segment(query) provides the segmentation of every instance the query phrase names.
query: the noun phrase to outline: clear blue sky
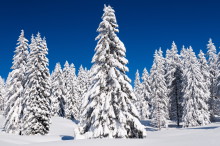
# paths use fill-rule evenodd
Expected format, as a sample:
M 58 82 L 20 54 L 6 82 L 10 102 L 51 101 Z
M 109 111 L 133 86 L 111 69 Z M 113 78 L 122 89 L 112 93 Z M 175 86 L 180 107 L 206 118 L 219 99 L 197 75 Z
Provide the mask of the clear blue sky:
M 203 0 L 115 0 L 0 0 L 0 75 L 6 78 L 12 64 L 13 52 L 16 46 L 17 40 L 21 29 L 24 29 L 26 38 L 30 39 L 32 33 L 35 34 L 39 31 L 47 40 L 49 51 L 50 71 L 54 68 L 56 62 L 59 62 L 63 65 L 66 60 L 74 63 L 77 69 L 82 64 L 90 69 L 92 56 L 94 55 L 94 49 L 97 42 L 94 40 L 97 35 L 96 29 L 101 21 L 101 17 L 103 13 L 103 8 L 104 4 L 110 4 L 115 10 L 120 32 L 118 35 L 125 45 L 127 49 L 127 57 L 129 61 L 128 67 L 130 68 L 129 77 L 133 80 L 137 69 L 142 70 L 145 66 L 149 70 L 152 64 L 154 50 L 162 46 L 163 52 L 169 47 L 174 39 L 179 49 L 183 45 L 187 46 L 191 45 L 197 53 L 201 49 L 206 51 L 206 44 L 210 36 L 218 48 L 220 44 L 220 2 L 212 0 L 207 1 Z

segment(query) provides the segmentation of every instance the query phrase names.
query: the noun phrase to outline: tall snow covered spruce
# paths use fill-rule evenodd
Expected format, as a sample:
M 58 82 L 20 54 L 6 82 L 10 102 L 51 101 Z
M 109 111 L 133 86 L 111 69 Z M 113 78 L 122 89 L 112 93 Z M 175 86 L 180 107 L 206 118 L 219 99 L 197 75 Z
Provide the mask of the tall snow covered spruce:
M 152 105 L 151 101 L 152 97 L 152 93 L 150 84 L 151 84 L 149 75 L 147 70 L 146 69 L 145 67 L 142 74 L 142 85 L 141 87 L 142 91 L 141 95 L 140 106 L 142 107 L 140 111 L 140 116 L 141 120 L 146 120 L 148 118 L 152 118 L 149 116 L 151 116 L 150 114 Z
M 211 37 L 208 42 L 207 46 L 208 52 L 207 50 L 208 61 L 210 76 L 210 85 L 209 87 L 210 91 L 210 95 L 211 97 L 209 102 L 211 114 L 211 117 L 212 121 L 214 117 L 216 114 L 220 114 L 218 112 L 218 105 L 216 104 L 217 102 L 215 96 L 216 93 L 215 92 L 216 81 L 217 71 L 217 57 L 218 59 L 216 52 L 216 48 L 213 42 L 212 41 Z
M 140 79 L 139 71 L 137 70 L 135 75 L 134 88 L 134 93 L 137 99 L 135 103 L 134 103 L 140 115 L 141 113 L 141 107 L 142 109 L 141 104 L 141 100 L 142 96 L 141 98 L 142 94 L 142 85 Z M 141 116 L 140 117 L 141 119 Z
M 181 84 L 183 79 L 182 66 L 180 58 L 178 54 L 178 52 L 176 44 L 173 41 L 171 48 L 171 49 L 166 51 L 165 66 L 165 72 L 166 82 L 168 90 L 169 104 L 169 116 L 170 120 L 175 121 L 177 124 L 177 126 L 180 126 L 180 124 L 182 116 L 182 104 L 181 106 L 182 100 L 182 84 Z
M 152 125 L 156 127 L 160 130 L 162 128 L 166 128 L 168 125 L 168 121 L 167 121 L 169 117 L 168 109 L 168 105 L 167 86 L 165 80 L 164 61 L 164 57 L 163 59 L 161 48 L 158 52 L 157 49 L 155 52 L 153 65 L 151 69 L 151 77 L 152 99 Z
M 191 47 L 189 49 L 185 50 L 186 52 L 184 57 L 184 61 L 186 66 L 183 68 L 185 68 L 183 76 L 184 78 L 183 85 L 183 115 L 182 119 L 183 123 L 183 127 L 190 127 L 204 125 L 210 123 L 210 115 L 208 107 L 208 102 L 210 95 L 210 91 L 209 93 L 208 87 L 202 74 L 200 69 L 200 65 Z
M 84 110 L 82 106 L 82 101 L 85 99 L 83 99 L 89 87 L 89 72 L 85 69 L 84 69 L 82 65 L 81 65 L 78 72 L 77 80 L 77 84 L 75 84 L 79 87 L 77 87 L 78 97 L 78 104 L 77 106 L 79 113 L 80 116 L 83 111 Z
M 17 46 L 15 52 L 15 54 L 13 58 L 13 66 L 11 67 L 12 71 L 9 78 L 7 85 L 7 91 L 4 98 L 5 98 L 6 102 L 5 113 L 4 112 L 5 117 L 4 130 L 8 133 L 20 134 L 22 125 L 21 118 L 22 118 L 23 102 L 23 97 L 26 79 L 25 78 L 25 73 L 27 61 L 28 49 L 28 41 L 24 36 L 24 31 L 22 30 L 18 40 Z
M 75 72 L 75 68 L 74 64 L 69 64 L 71 65 L 66 65 L 63 72 L 66 75 L 63 77 L 64 81 L 64 86 L 66 90 L 65 99 L 65 117 L 69 119 L 76 120 L 78 120 L 80 112 L 78 108 L 79 104 L 78 88 L 77 83 L 77 78 Z
M 149 84 L 149 76 L 147 71 L 146 68 L 143 70 L 142 79 L 143 82 L 141 84 L 139 72 L 137 69 L 134 85 L 134 92 L 136 96 L 137 100 L 135 103 L 136 108 L 138 109 L 139 115 L 141 120 L 145 120 L 150 117 L 150 104 L 151 94 L 151 90 Z
M 81 118 L 80 125 L 80 133 L 87 136 L 89 138 L 102 138 L 106 137 L 111 138 L 142 138 L 146 136 L 146 132 L 143 126 L 138 119 L 138 112 L 132 102 L 137 99 L 136 98 L 132 90 L 132 86 L 130 84 L 130 80 L 125 73 L 129 70 L 125 65 L 129 62 L 125 57 L 126 50 L 123 43 L 119 39 L 116 34 L 119 30 L 116 28 L 118 27 L 115 16 L 114 11 L 111 6 L 104 6 L 104 13 L 102 17 L 102 21 L 99 26 L 98 30 L 99 34 L 96 39 L 99 40 L 95 49 L 96 52 L 93 58 L 92 63 L 94 63 L 92 82 L 92 84 L 89 89 L 85 96 L 86 99 L 84 105 L 85 109 Z
M 64 89 L 63 82 L 62 69 L 60 63 L 57 63 L 54 70 L 51 75 L 51 106 L 51 115 L 54 116 L 59 116 L 64 117 L 65 115 L 65 110 Z
M 23 116 L 22 121 L 23 119 L 22 135 L 44 135 L 48 133 L 49 132 L 50 116 L 51 118 L 50 111 L 51 113 L 50 104 L 50 88 L 49 75 L 50 77 L 48 66 L 48 62 L 49 62 L 46 56 L 48 53 L 48 49 L 46 44 L 46 40 L 41 38 L 40 33 L 38 33 L 36 38 L 32 36 L 30 47 L 30 54 L 28 55 L 27 66 L 27 81 L 25 85 L 25 96 Z
M 214 86 L 215 84 L 214 89 L 214 94 L 215 92 L 214 97 L 214 113 L 219 116 L 220 116 L 220 53 L 218 53 L 217 64 L 216 78 L 215 81 Z
M 4 111 L 5 103 L 5 98 L 4 100 L 5 96 L 4 98 L 5 90 L 5 83 L 4 79 L 0 76 L 0 111 Z

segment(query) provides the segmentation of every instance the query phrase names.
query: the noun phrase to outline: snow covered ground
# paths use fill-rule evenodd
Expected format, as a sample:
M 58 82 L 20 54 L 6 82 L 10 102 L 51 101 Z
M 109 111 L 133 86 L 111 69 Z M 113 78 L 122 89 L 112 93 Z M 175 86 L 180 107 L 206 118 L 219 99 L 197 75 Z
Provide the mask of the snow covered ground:
M 131 146 L 182 146 L 220 146 L 220 122 L 213 123 L 209 125 L 201 127 L 182 129 L 174 128 L 164 129 L 161 131 L 156 131 L 152 128 L 148 127 L 148 137 L 145 139 L 106 139 L 78 140 L 74 140 L 74 134 L 73 130 L 76 125 L 75 123 L 69 120 L 63 118 L 57 117 L 52 117 L 52 122 L 51 129 L 49 134 L 45 136 L 20 136 L 9 134 L 4 133 L 2 130 L 2 126 L 4 118 L 0 114 L 0 146 L 13 146 L 17 145 L 34 146 L 82 146 Z

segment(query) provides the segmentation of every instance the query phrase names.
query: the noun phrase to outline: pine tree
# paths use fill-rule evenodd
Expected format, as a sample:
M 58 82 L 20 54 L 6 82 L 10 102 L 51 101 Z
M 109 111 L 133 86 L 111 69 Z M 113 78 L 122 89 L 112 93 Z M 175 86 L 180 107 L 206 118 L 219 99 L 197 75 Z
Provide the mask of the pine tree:
M 60 63 L 57 63 L 53 72 L 51 76 L 51 94 L 52 92 L 51 101 L 51 111 L 53 116 L 59 116 L 64 117 L 65 109 L 64 92 L 63 86 L 62 69 Z
M 5 99 L 4 100 L 5 87 L 5 83 L 4 79 L 0 76 L 0 111 L 4 111 Z
M 215 114 L 218 114 L 217 111 L 216 98 L 214 97 L 215 95 L 214 90 L 215 92 L 215 88 L 217 69 L 217 59 L 216 48 L 213 42 L 212 41 L 211 37 L 208 42 L 207 46 L 208 52 L 207 50 L 208 61 L 210 76 L 210 88 L 209 86 L 210 91 L 210 95 L 211 97 L 209 102 L 211 114 L 211 118 L 213 119 Z
M 177 54 L 178 52 L 176 44 L 173 42 L 170 50 L 167 50 L 166 55 L 165 72 L 166 70 L 166 83 L 168 88 L 169 106 L 169 118 L 174 121 L 176 121 L 177 125 L 179 126 L 182 116 L 182 108 L 181 104 L 182 98 L 182 91 L 181 93 L 182 87 L 181 85 L 182 81 L 182 65 L 178 54 Z
M 79 103 L 78 108 L 81 114 L 81 112 L 85 109 L 82 109 L 82 103 L 84 96 L 87 91 L 89 87 L 88 88 L 89 82 L 88 75 L 89 77 L 89 75 L 86 69 L 84 69 L 82 65 L 81 65 L 78 72 L 77 82 L 78 88 L 77 87 L 78 91 L 78 97 Z
M 140 94 L 142 94 L 141 98 L 142 96 L 141 101 L 141 111 L 140 113 L 141 119 L 146 120 L 148 118 L 149 120 L 150 116 L 150 112 L 151 114 L 150 108 L 151 110 L 152 105 L 151 101 L 152 97 L 151 85 L 149 75 L 147 70 L 145 69 L 147 68 L 144 68 L 142 76 L 142 93 Z
M 80 123 L 80 133 L 85 135 L 91 133 L 88 137 L 95 138 L 101 138 L 105 137 L 114 138 L 142 138 L 146 136 L 146 132 L 143 125 L 139 122 L 138 117 L 138 111 L 132 103 L 136 98 L 133 92 L 132 86 L 130 84 L 130 80 L 125 73 L 129 70 L 125 65 L 129 62 L 125 57 L 126 50 L 123 43 L 119 39 L 116 34 L 119 31 L 115 16 L 114 11 L 111 6 L 104 6 L 104 13 L 102 17 L 102 21 L 99 26 L 98 30 L 99 34 L 96 39 L 99 40 L 95 49 L 95 54 L 92 61 L 94 64 L 93 72 L 94 71 L 92 79 L 93 79 L 92 84 L 89 89 L 85 96 L 86 99 L 84 105 L 85 109 L 82 115 Z
M 60 105 L 61 103 L 60 107 L 62 107 L 60 115 L 62 117 L 66 117 L 66 111 L 68 110 L 67 101 L 67 97 L 68 97 L 72 96 L 68 94 L 70 94 L 71 86 L 71 82 L 69 77 L 70 75 L 70 66 L 67 60 L 64 65 L 62 76 L 63 82 L 63 87 L 62 85 L 63 93 L 63 98 L 61 98 Z
M 207 63 L 207 61 L 204 54 L 202 50 L 201 49 L 199 55 L 198 53 L 199 61 L 198 59 L 200 66 L 201 74 L 202 74 L 205 81 L 208 87 L 209 87 L 211 83 L 210 82 L 210 76 L 209 67 Z
M 207 103 L 210 96 L 210 93 L 207 85 L 202 74 L 201 75 L 200 65 L 191 47 L 190 48 L 185 51 L 187 51 L 186 56 L 184 61 L 185 61 L 184 79 L 183 98 L 183 107 L 184 107 L 183 111 L 183 115 L 182 119 L 184 128 L 185 127 L 190 127 L 202 125 L 205 125 L 211 122 L 209 120 L 210 116 Z
M 215 96 L 214 101 L 215 109 L 214 107 L 215 114 L 219 116 L 220 114 L 220 97 L 219 99 L 220 95 L 220 53 L 218 53 L 217 65 L 216 78 L 214 85 L 215 85 L 214 90 L 214 96 Z
M 134 93 L 137 99 L 135 103 L 134 103 L 140 115 L 140 119 L 141 117 L 141 112 L 142 106 L 141 108 L 142 103 L 141 105 L 142 99 L 141 101 L 142 97 L 141 98 L 142 94 L 142 85 L 140 79 L 139 71 L 137 70 L 136 72 L 134 84 Z
M 28 49 L 28 41 L 24 36 L 24 31 L 22 30 L 18 40 L 17 46 L 15 50 L 15 54 L 13 58 L 13 64 L 11 68 L 13 70 L 11 71 L 9 79 L 7 83 L 7 89 L 4 97 L 6 101 L 5 114 L 4 112 L 5 118 L 4 129 L 7 133 L 11 133 L 20 134 L 21 128 L 22 106 L 23 98 L 23 94 L 25 86 L 24 85 L 26 80 L 25 79 L 25 73 L 27 61 Z
M 157 49 L 154 55 L 154 61 L 153 65 L 151 69 L 151 73 L 152 97 L 152 125 L 158 128 L 159 130 L 164 127 L 164 128 L 168 126 L 168 121 L 167 123 L 168 117 L 168 103 L 167 88 L 165 80 L 164 61 L 164 59 L 162 55 L 162 51 L 161 50 L 157 51 Z
M 27 66 L 27 79 L 25 93 L 24 110 L 23 115 L 23 120 L 22 135 L 44 135 L 48 133 L 49 132 L 50 116 L 50 90 L 49 77 L 48 60 L 46 56 L 48 54 L 48 50 L 45 38 L 42 40 L 40 33 L 38 33 L 36 38 L 32 37 L 30 47 L 30 54 L 28 55 Z
M 75 68 L 74 64 L 71 64 L 69 67 L 69 74 L 67 75 L 66 82 L 67 80 L 66 84 L 67 92 L 68 92 L 66 97 L 66 112 L 65 110 L 66 116 L 68 119 L 77 120 L 79 119 L 79 115 L 80 113 L 79 108 L 78 108 L 80 104 L 78 93 L 78 89 L 77 78 L 75 72 Z

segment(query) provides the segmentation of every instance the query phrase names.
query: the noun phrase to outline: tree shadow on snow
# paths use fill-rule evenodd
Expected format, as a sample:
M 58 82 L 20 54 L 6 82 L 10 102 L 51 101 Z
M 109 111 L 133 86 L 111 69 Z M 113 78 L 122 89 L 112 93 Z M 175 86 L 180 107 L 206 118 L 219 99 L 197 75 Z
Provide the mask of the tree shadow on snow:
M 60 137 L 62 138 L 60 139 L 64 141 L 69 140 L 74 140 L 74 137 L 73 136 L 61 135 Z
M 72 123 L 73 121 L 76 125 L 77 124 L 80 122 L 78 120 L 72 120 Z
M 145 126 L 147 128 L 144 128 L 148 131 L 157 131 L 157 129 L 151 126 L 153 125 L 150 124 L 150 120 L 141 120 L 141 124 Z
M 210 127 L 201 127 L 189 128 L 187 129 L 197 129 L 201 130 L 202 129 L 206 129 L 206 130 L 219 128 L 219 126 L 212 126 Z

